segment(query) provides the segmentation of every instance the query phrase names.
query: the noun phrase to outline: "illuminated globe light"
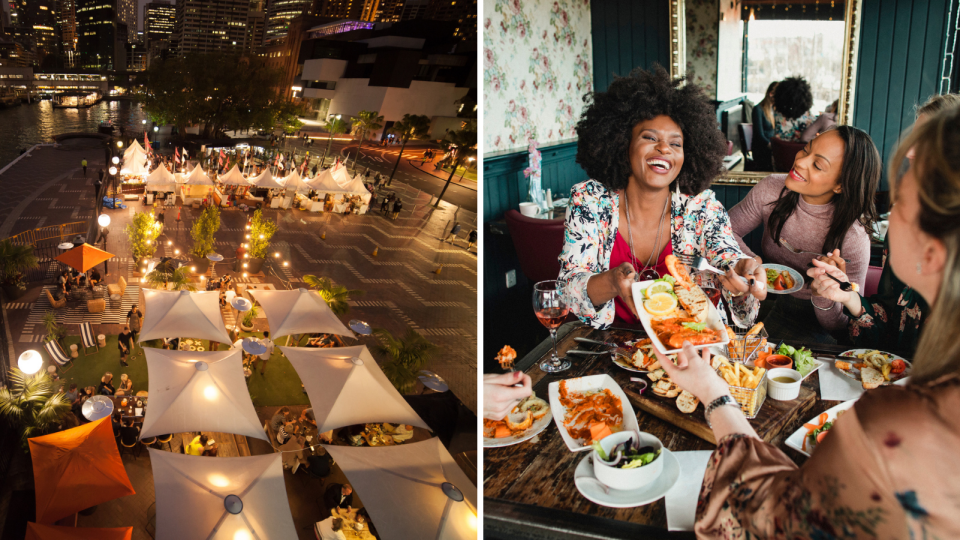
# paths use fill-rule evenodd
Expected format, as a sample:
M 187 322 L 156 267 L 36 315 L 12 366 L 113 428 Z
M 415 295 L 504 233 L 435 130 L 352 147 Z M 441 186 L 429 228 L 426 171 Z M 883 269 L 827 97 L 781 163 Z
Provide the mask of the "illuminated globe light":
M 153 129 L 155 133 L 159 131 L 159 127 L 155 126 L 154 125 Z
M 245 271 L 242 275 L 244 278 L 248 277 L 248 275 Z
M 280 253 L 279 252 L 275 252 L 274 256 L 276 257 L 274 258 L 278 258 L 280 257 Z
M 191 272 L 196 272 L 196 267 L 191 267 Z
M 227 487 L 230 483 L 229 479 L 223 475 L 219 474 L 213 474 L 208 477 L 208 481 L 213 485 L 217 487 Z
M 147 122 L 146 118 L 145 120 L 144 118 L 142 121 L 142 124 L 144 124 L 144 126 Z
M 248 263 L 243 263 L 243 267 L 246 268 L 248 267 Z
M 146 245 L 150 245 L 151 244 L 151 240 L 147 239 L 148 240 L 145 240 Z
M 248 233 L 245 237 L 245 239 L 250 239 L 250 235 Z
M 123 142 L 121 141 L 117 141 L 117 146 L 118 148 L 122 148 L 123 146 Z
M 102 227 L 106 227 L 110 225 L 111 220 L 110 216 L 105 214 L 101 214 L 98 218 L 98 224 Z
M 120 164 L 119 163 L 119 157 L 115 156 L 111 160 L 114 165 Z
M 117 173 L 117 169 L 115 166 L 111 166 L 108 171 L 111 175 L 116 175 Z
M 258 236 L 260 237 L 258 238 L 263 239 L 264 237 L 264 235 L 262 234 Z
M 283 264 L 284 267 L 287 267 L 288 266 L 288 262 L 286 261 L 284 261 Z
M 217 390 L 214 386 L 210 385 L 205 388 L 203 392 L 204 396 L 208 401 L 215 401 L 218 395 Z
M 170 246 L 172 246 L 172 241 L 168 241 L 167 245 Z
M 18 367 L 23 372 L 31 375 L 37 373 L 42 366 L 43 360 L 41 355 L 36 350 L 27 350 L 20 355 L 18 359 Z

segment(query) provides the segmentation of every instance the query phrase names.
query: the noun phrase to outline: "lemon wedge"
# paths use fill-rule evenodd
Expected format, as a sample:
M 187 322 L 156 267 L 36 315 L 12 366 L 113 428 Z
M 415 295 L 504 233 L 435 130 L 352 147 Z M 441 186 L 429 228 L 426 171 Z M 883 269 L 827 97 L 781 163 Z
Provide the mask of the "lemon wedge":
M 648 313 L 654 316 L 663 316 L 671 313 L 678 307 L 677 299 L 669 293 L 662 292 L 651 295 L 644 303 L 644 307 Z
M 673 291 L 673 287 L 670 283 L 663 281 L 658 281 L 649 286 L 645 291 L 645 296 L 650 299 L 654 294 L 661 293 L 669 293 Z

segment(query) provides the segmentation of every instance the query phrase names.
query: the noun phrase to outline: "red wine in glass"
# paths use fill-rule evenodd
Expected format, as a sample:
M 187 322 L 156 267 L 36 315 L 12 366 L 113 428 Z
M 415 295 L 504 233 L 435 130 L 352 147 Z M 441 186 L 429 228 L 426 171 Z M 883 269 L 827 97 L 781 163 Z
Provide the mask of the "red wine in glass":
M 712 287 L 701 287 L 706 296 L 708 297 L 715 307 L 718 307 L 721 296 L 721 293 L 719 289 Z
M 570 309 L 564 300 L 560 286 L 557 281 L 546 281 L 538 283 L 534 286 L 533 303 L 534 312 L 540 321 L 549 331 L 553 340 L 553 351 L 551 357 L 543 360 L 539 365 L 541 370 L 552 373 L 562 371 L 571 367 L 570 361 L 566 359 L 560 359 L 557 353 L 557 340 L 556 331 L 569 313 Z

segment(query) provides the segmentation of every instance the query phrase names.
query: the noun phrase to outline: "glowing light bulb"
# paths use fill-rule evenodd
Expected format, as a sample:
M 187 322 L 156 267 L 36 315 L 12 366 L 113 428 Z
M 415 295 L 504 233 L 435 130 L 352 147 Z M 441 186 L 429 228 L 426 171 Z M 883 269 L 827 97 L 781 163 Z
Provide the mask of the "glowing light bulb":
M 215 400 L 218 394 L 217 390 L 214 386 L 210 385 L 204 388 L 203 394 L 206 399 L 210 401 Z
M 283 264 L 284 267 L 287 267 L 288 266 L 288 262 L 284 261 Z
M 243 263 L 243 267 L 246 268 L 248 267 L 248 263 Z
M 212 474 L 208 477 L 208 481 L 213 485 L 217 487 L 225 487 L 230 485 L 229 479 L 223 475 L 214 473 L 216 474 Z
M 264 235 L 262 234 L 258 236 L 260 237 L 258 238 L 263 239 L 264 237 Z
M 191 272 L 196 272 L 196 268 L 195 267 L 191 267 Z
M 145 241 L 146 245 L 150 245 L 151 244 L 151 240 L 148 239 Z
M 180 251 L 179 249 L 175 249 L 174 251 L 175 255 L 179 255 Z
M 233 540 L 252 540 L 252 537 L 248 531 L 244 530 L 239 530 L 234 533 Z
M 242 275 L 245 279 L 248 275 L 245 271 Z
M 275 252 L 274 256 L 276 257 L 274 258 L 278 258 L 280 257 L 280 253 L 279 252 Z
M 245 239 L 250 239 L 250 235 L 248 233 L 246 236 L 245 234 Z
M 168 241 L 167 245 L 170 246 L 172 245 L 172 241 Z

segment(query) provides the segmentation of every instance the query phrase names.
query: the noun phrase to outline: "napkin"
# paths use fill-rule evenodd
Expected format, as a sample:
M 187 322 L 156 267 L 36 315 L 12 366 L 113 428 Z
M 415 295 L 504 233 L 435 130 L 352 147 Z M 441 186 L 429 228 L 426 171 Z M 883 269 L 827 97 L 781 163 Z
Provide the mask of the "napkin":
M 669 531 L 692 531 L 694 527 L 696 508 L 706 468 L 712 451 L 680 451 L 673 453 L 680 465 L 680 476 L 665 498 L 665 504 Z
M 863 392 L 863 388 L 861 383 L 842 374 L 834 365 L 835 364 L 827 359 L 821 359 L 826 361 L 827 365 L 819 369 L 821 399 L 826 400 L 845 401 L 858 398 Z
M 142 414 L 143 409 L 139 407 L 135 408 L 135 415 L 137 416 L 141 416 Z

